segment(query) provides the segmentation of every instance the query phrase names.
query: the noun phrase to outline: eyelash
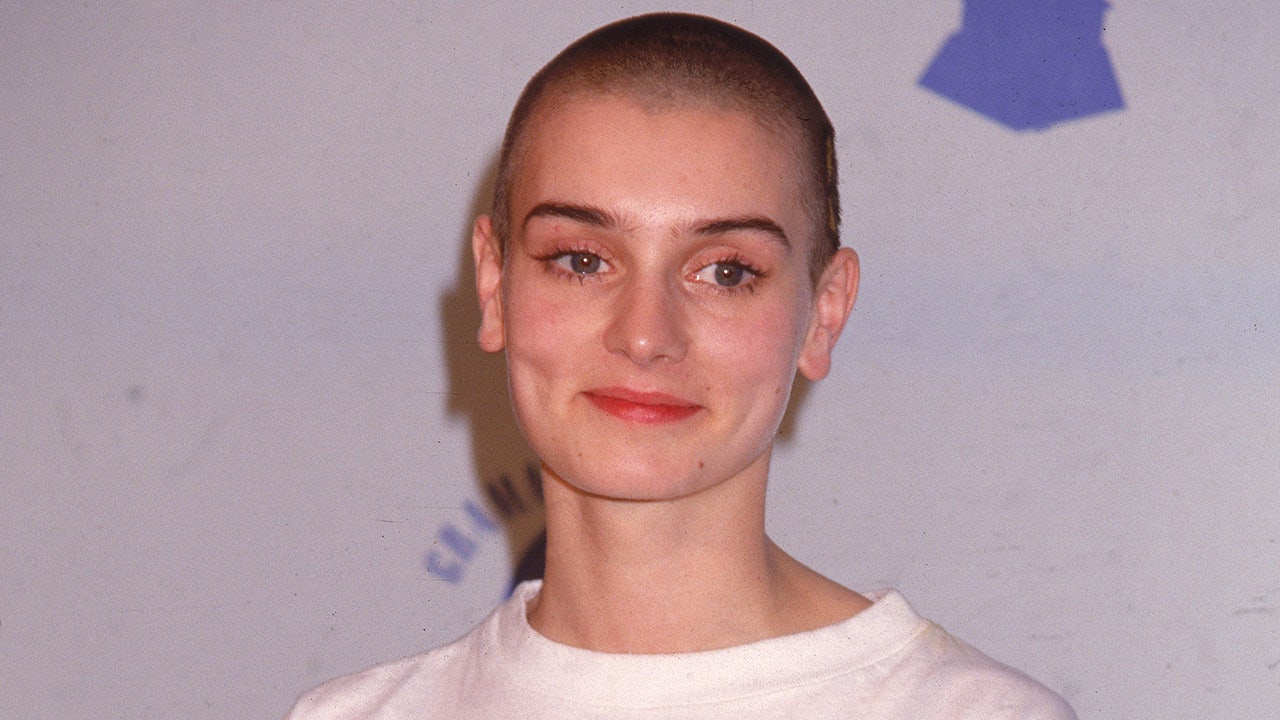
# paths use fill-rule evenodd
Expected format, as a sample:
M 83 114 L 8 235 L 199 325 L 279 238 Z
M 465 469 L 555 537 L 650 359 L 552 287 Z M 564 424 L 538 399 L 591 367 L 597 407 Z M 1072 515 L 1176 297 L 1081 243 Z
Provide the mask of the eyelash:
M 735 252 L 721 258 L 702 265 L 691 275 L 695 276 L 708 268 L 719 266 L 731 266 L 742 270 L 750 276 L 736 286 L 724 286 L 714 281 L 706 283 L 713 292 L 728 295 L 746 292 L 754 293 L 757 282 L 768 276 L 765 272 Z M 565 279 L 576 280 L 581 284 L 591 281 L 599 280 L 600 271 L 587 273 L 574 271 L 560 265 L 559 261 L 567 257 L 576 255 L 589 256 L 605 266 L 610 264 L 600 253 L 584 248 L 558 248 L 534 258 L 545 265 L 547 271 Z
M 708 263 L 699 268 L 695 274 L 700 273 L 705 269 L 720 266 L 731 266 L 742 270 L 751 276 L 734 286 L 724 286 L 714 281 L 708 284 L 712 290 L 720 294 L 754 293 L 759 280 L 766 277 L 766 273 L 737 253 L 733 253 L 720 259 Z
M 605 265 L 609 264 L 600 253 L 584 248 L 558 248 L 547 253 L 535 257 L 535 259 L 543 263 L 547 271 L 565 279 L 576 280 L 583 285 L 589 280 L 598 280 L 599 271 L 590 273 L 582 273 L 560 266 L 558 261 L 570 256 L 580 255 L 593 257 L 600 263 Z

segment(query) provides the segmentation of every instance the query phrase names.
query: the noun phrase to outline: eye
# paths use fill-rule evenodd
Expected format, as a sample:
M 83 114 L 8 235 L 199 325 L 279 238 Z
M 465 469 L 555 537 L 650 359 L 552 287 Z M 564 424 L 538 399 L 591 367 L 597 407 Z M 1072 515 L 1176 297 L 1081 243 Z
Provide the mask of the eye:
M 553 263 L 562 269 L 569 271 L 577 275 L 592 275 L 601 271 L 605 265 L 604 261 L 597 255 L 587 252 L 574 251 L 561 253 L 551 259 Z
M 711 283 L 724 288 L 737 288 L 757 277 L 758 273 L 741 263 L 733 261 L 720 261 L 706 266 L 697 272 L 694 277 L 697 281 Z

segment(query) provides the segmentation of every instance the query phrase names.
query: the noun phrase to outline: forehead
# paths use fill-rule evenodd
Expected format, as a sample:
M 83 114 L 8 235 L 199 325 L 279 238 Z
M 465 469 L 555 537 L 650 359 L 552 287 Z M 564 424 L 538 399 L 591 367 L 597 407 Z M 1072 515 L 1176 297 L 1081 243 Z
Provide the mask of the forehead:
M 805 235 L 804 192 L 796 154 L 790 144 L 754 114 L 721 104 L 680 98 L 596 93 L 547 96 L 532 113 L 515 154 L 511 190 L 511 222 L 518 228 L 528 207 L 550 200 L 588 204 L 649 221 L 695 220 L 724 215 L 767 215 L 796 236 Z

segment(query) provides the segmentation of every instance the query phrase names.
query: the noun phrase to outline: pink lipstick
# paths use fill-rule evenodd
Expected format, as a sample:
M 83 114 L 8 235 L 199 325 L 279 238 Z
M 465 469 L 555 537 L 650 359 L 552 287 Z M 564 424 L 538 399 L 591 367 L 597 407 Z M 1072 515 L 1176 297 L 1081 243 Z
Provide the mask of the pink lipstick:
M 595 388 L 583 394 L 599 409 L 613 416 L 626 421 L 645 424 L 657 424 L 675 422 L 688 418 L 700 409 L 699 405 L 669 394 L 654 392 L 642 392 L 620 387 Z

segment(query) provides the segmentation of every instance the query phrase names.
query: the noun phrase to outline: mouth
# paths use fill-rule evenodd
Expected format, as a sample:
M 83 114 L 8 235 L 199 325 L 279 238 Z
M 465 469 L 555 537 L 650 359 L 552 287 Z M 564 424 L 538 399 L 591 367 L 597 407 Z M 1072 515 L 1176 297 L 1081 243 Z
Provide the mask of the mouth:
M 584 392 L 585 397 L 599 409 L 608 414 L 625 421 L 644 424 L 658 424 L 678 422 L 691 416 L 701 409 L 700 405 L 676 396 L 658 392 L 643 392 L 620 387 L 598 388 Z

